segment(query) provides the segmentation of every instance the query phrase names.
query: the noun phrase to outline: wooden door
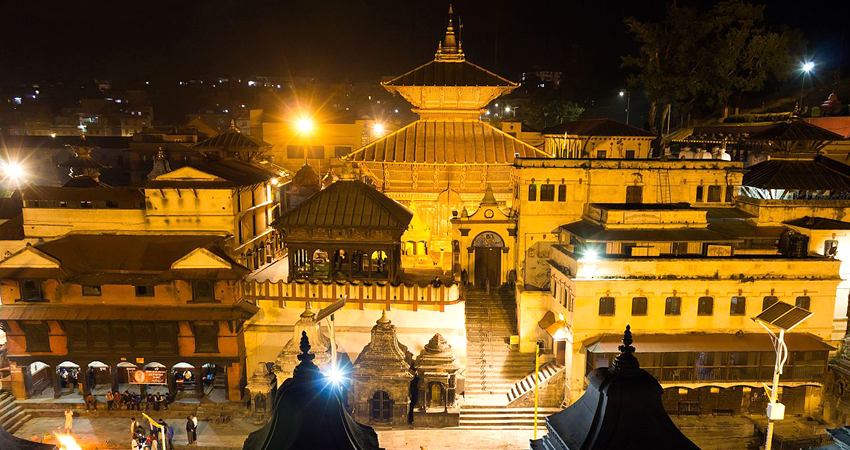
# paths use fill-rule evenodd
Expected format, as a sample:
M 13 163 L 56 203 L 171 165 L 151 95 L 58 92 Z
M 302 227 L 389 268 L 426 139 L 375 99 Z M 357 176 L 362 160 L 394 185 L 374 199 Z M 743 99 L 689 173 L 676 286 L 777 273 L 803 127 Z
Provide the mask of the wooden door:
M 480 247 L 475 249 L 475 285 L 479 287 L 485 287 L 485 280 L 489 279 L 491 288 L 497 288 L 501 283 L 500 277 L 501 271 L 501 248 L 491 247 Z

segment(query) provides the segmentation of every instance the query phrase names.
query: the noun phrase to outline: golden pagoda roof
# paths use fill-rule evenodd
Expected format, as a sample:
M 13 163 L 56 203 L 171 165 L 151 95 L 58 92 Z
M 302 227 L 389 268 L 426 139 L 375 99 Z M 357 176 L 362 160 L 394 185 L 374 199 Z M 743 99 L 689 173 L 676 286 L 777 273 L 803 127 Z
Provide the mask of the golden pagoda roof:
M 454 61 L 444 61 L 435 59 L 381 84 L 386 88 L 405 86 L 442 86 L 459 87 L 466 86 L 471 87 L 492 86 L 517 88 L 519 84 L 511 81 L 466 60 Z
M 516 157 L 531 158 L 550 158 L 548 154 L 503 132 L 495 127 L 478 120 L 464 119 L 445 120 L 423 119 L 414 122 L 347 155 L 344 160 L 359 162 L 384 162 L 438 164 L 512 164 Z

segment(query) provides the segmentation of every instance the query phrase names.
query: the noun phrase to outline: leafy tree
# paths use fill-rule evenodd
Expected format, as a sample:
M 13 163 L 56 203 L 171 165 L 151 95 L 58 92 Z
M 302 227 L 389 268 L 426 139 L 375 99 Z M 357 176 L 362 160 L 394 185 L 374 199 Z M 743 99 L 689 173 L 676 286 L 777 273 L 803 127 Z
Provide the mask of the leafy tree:
M 650 103 L 649 125 L 655 130 L 659 108 L 663 108 L 660 115 L 663 124 L 673 102 L 680 103 L 688 110 L 698 115 L 714 113 L 726 105 L 732 97 L 746 93 L 762 91 L 771 80 L 782 81 L 793 73 L 795 63 L 803 44 L 802 35 L 794 29 L 769 30 L 764 24 L 765 5 L 753 5 L 740 0 L 728 0 L 715 4 L 707 12 L 688 7 L 679 7 L 675 2 L 668 6 L 666 17 L 658 21 L 641 22 L 634 18 L 627 18 L 625 23 L 639 45 L 638 54 L 623 57 L 623 65 L 636 71 L 629 81 L 631 85 L 644 88 Z
M 566 100 L 562 95 L 554 94 L 550 91 L 537 91 L 530 97 L 530 107 L 525 111 L 527 123 L 533 127 L 540 129 L 556 125 L 568 121 L 576 120 L 584 112 L 584 108 L 573 102 Z

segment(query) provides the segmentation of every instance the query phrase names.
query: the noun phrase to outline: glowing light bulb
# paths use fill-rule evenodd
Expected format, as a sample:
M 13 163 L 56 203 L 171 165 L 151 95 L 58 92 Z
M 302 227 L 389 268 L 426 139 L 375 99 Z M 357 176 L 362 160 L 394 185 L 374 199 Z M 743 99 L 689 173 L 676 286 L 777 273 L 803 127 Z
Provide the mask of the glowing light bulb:
M 376 122 L 373 126 L 373 132 L 377 135 L 381 136 L 385 132 L 385 128 L 383 124 Z
M 18 180 L 24 177 L 25 173 L 22 167 L 19 163 L 13 161 L 0 163 L 0 166 L 2 166 L 2 170 L 5 177 L 15 180 Z
M 330 382 L 336 386 L 340 386 L 344 383 L 345 379 L 345 375 L 343 371 L 338 367 L 334 365 L 329 370 L 326 376 Z
M 805 62 L 802 67 L 803 72 L 807 73 L 813 70 L 815 64 L 813 62 L 809 61 L 810 62 Z
M 303 117 L 305 118 L 297 119 L 296 126 L 299 131 L 303 133 L 309 133 L 313 128 L 313 122 L 309 118 Z

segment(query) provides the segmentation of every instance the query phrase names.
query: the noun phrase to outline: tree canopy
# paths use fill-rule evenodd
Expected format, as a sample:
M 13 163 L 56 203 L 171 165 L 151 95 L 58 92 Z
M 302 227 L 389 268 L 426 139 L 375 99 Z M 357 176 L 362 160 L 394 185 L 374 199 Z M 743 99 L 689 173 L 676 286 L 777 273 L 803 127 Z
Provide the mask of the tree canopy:
M 527 123 L 533 127 L 541 129 L 560 124 L 567 121 L 577 120 L 584 111 L 584 108 L 573 102 L 565 99 L 565 94 L 559 90 L 553 91 L 538 91 L 532 94 L 530 100 L 530 106 L 525 113 Z
M 708 10 L 677 6 L 675 2 L 668 6 L 666 16 L 660 20 L 642 22 L 632 17 L 626 19 L 625 23 L 639 45 L 638 54 L 623 57 L 624 66 L 635 70 L 629 81 L 632 86 L 642 87 L 651 103 L 650 124 L 654 129 L 660 105 L 666 106 L 661 115 L 662 122 L 672 102 L 680 103 L 696 115 L 712 114 L 723 107 L 736 95 L 763 90 L 772 81 L 783 81 L 792 74 L 804 43 L 800 31 L 786 29 L 770 30 L 764 23 L 765 5 L 753 5 L 740 0 L 726 0 L 714 5 Z

